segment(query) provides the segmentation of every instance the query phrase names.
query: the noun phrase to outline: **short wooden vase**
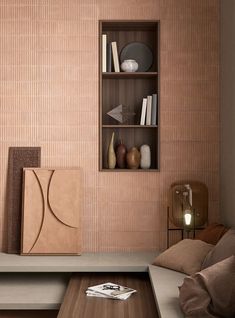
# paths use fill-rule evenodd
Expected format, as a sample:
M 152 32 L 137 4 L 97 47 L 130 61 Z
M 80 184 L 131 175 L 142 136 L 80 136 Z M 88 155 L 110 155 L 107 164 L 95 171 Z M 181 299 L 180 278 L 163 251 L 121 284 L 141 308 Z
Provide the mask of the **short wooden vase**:
M 140 153 L 136 147 L 132 147 L 128 152 L 126 158 L 127 163 L 127 167 L 130 169 L 138 169 L 140 165 L 140 157 L 141 159 Z

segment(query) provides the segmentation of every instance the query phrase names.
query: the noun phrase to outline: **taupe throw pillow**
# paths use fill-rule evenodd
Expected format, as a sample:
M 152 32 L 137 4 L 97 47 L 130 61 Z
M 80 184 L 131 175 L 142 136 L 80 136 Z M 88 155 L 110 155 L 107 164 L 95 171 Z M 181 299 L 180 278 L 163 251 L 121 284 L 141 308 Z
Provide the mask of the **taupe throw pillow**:
M 214 317 L 235 318 L 235 256 L 232 256 L 224 260 L 197 273 L 191 277 L 186 277 L 183 284 L 180 288 L 180 292 L 179 299 L 181 308 L 186 316 L 187 317 L 196 317 L 200 318 L 209 317 Z
M 196 239 L 198 239 L 206 242 L 210 244 L 216 245 L 218 242 L 222 237 L 228 230 L 223 224 L 213 223 L 209 225 L 203 230 L 198 234 L 196 235 Z
M 201 269 L 204 269 L 220 261 L 233 255 L 235 255 L 235 230 L 233 229 L 229 229 L 224 235 L 210 252 L 209 252 L 204 261 Z
M 154 259 L 153 265 L 156 265 L 168 268 L 191 275 L 201 270 L 201 265 L 209 251 L 213 248 L 213 245 L 204 242 L 199 240 L 184 239 L 171 247 L 162 253 Z

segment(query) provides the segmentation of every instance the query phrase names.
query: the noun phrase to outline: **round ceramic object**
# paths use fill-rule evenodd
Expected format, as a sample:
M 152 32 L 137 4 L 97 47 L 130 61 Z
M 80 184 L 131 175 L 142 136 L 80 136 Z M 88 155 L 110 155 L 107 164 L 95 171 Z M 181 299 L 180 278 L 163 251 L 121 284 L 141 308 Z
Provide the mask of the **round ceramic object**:
M 131 169 L 138 169 L 140 164 L 140 153 L 136 147 L 132 147 L 128 152 L 126 157 L 127 163 L 128 168 Z
M 121 67 L 122 71 L 127 72 L 136 72 L 138 69 L 138 64 L 135 60 L 131 59 L 127 60 L 124 60 L 121 65 Z
M 151 165 L 151 151 L 149 146 L 145 144 L 141 146 L 140 149 L 141 158 L 140 163 L 140 167 L 143 169 L 149 169 Z
M 153 63 L 153 54 L 151 49 L 145 44 L 141 42 L 133 42 L 128 44 L 123 48 L 121 52 L 120 57 L 121 62 L 125 61 L 123 60 L 127 60 L 134 59 L 138 64 L 138 72 L 144 72 L 148 71 L 151 67 Z

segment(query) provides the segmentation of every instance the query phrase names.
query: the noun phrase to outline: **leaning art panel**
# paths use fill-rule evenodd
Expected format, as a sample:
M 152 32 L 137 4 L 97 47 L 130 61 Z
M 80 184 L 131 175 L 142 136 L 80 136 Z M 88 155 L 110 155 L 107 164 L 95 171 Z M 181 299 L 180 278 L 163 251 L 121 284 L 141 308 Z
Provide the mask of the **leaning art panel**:
M 38 254 L 81 254 L 81 245 L 79 213 L 81 200 L 81 189 L 80 184 L 81 174 L 79 169 L 24 169 L 23 199 L 22 220 L 21 255 Z

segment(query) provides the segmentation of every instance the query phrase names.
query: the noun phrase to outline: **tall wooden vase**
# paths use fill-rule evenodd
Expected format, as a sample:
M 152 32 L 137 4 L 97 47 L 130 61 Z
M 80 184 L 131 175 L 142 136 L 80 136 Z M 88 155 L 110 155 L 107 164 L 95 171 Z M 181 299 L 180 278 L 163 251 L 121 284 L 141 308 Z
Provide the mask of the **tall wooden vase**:
M 116 149 L 116 153 L 117 167 L 123 169 L 126 167 L 126 155 L 127 151 L 126 146 L 123 144 L 122 139 Z
M 113 131 L 112 136 L 109 144 L 108 151 L 108 168 L 110 169 L 114 169 L 116 165 L 116 157 L 114 149 L 114 133 Z

